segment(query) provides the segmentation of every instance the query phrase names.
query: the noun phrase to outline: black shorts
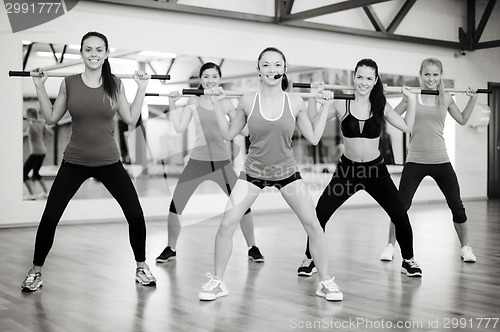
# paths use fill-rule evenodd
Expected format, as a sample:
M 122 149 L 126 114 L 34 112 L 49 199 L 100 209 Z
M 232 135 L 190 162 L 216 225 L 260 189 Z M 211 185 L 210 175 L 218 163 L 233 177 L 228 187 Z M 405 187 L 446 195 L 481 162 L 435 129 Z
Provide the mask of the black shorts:
M 300 172 L 296 172 L 291 176 L 285 179 L 275 181 L 273 180 L 264 180 L 255 178 L 243 172 L 241 172 L 239 178 L 255 185 L 261 189 L 273 186 L 280 190 L 287 185 L 297 180 L 302 179 Z

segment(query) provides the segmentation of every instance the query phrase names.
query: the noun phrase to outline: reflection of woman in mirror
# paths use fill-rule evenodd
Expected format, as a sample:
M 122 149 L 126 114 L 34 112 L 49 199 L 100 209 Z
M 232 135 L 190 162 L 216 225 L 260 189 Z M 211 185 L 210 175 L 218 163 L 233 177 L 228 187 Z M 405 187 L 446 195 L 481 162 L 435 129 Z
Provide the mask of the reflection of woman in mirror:
M 403 87 L 403 93 L 409 100 L 408 115 L 403 119 L 386 101 L 381 80 L 378 74 L 378 65 L 371 59 L 362 59 L 357 64 L 354 71 L 353 83 L 355 100 L 335 100 L 328 112 L 328 119 L 338 118 L 344 138 L 345 150 L 338 163 L 331 180 L 324 190 L 318 201 L 316 208 L 316 213 L 323 229 L 334 213 L 346 201 L 360 190 L 364 190 L 373 197 L 392 219 L 396 226 L 396 235 L 401 247 L 401 252 L 403 259 L 401 271 L 411 277 L 421 277 L 422 271 L 413 258 L 413 236 L 408 216 L 402 204 L 401 198 L 391 178 L 386 165 L 379 149 L 379 143 L 384 125 L 386 121 L 404 132 L 410 132 L 413 126 L 415 113 L 415 94 L 411 93 L 409 87 Z M 308 245 L 306 249 L 306 257 L 298 270 L 298 275 L 309 276 L 315 272 L 315 262 L 311 258 Z M 315 103 L 310 103 L 309 114 L 311 118 L 315 117 L 317 112 Z
M 237 176 L 233 168 L 225 142 L 217 123 L 214 108 L 209 95 L 191 96 L 186 107 L 179 108 L 174 104 L 180 97 L 179 92 L 173 92 L 169 98 L 170 116 L 176 132 L 180 134 L 184 132 L 193 118 L 195 119 L 195 146 L 175 188 L 169 209 L 168 222 L 168 245 L 156 259 L 159 264 L 176 258 L 176 249 L 177 241 L 181 231 L 180 216 L 197 187 L 204 181 L 211 180 L 218 184 L 225 193 L 229 195 L 237 180 Z M 241 228 L 249 249 L 248 254 L 249 259 L 256 262 L 263 262 L 264 258 L 260 252 L 259 248 L 255 246 L 254 223 L 249 208 L 242 217 Z M 199 74 L 202 89 L 211 89 L 220 87 L 221 71 L 219 65 L 209 62 L 202 65 Z M 227 100 L 223 102 L 223 110 L 230 118 L 234 117 L 235 109 L 231 101 Z
M 458 180 L 447 153 L 443 133 L 446 116 L 448 112 L 461 126 L 466 124 L 472 112 L 477 99 L 477 94 L 474 89 L 469 88 L 466 93 L 471 99 L 461 112 L 450 94 L 445 92 L 442 79 L 443 67 L 440 59 L 428 58 L 422 62 L 419 74 L 422 88 L 430 90 L 438 90 L 440 95 L 419 95 L 417 106 L 415 124 L 411 133 L 408 153 L 401 177 L 399 188 L 403 201 L 403 206 L 407 211 L 410 207 L 415 193 L 424 177 L 429 176 L 433 178 L 442 192 L 452 213 L 454 227 L 459 238 L 461 249 L 460 254 L 464 262 L 476 262 L 476 257 L 468 243 L 467 217 L 460 195 L 460 190 Z M 387 261 L 392 261 L 395 241 L 395 232 L 391 223 L 389 231 L 389 241 L 380 258 Z M 407 109 L 407 100 L 403 99 L 395 110 L 402 115 Z
M 318 270 L 320 278 L 316 294 L 330 300 L 337 301 L 342 300 L 343 295 L 332 278 L 327 277 L 328 260 L 325 236 L 315 215 L 314 204 L 302 179 L 293 155 L 292 138 L 296 125 L 307 140 L 313 144 L 317 144 L 325 128 L 327 106 L 323 106 L 313 125 L 308 117 L 304 101 L 300 96 L 284 93 L 289 83 L 286 74 L 286 62 L 284 54 L 280 50 L 271 47 L 262 51 L 258 58 L 257 67 L 261 82 L 261 89 L 257 92 L 244 95 L 240 100 L 234 116 L 229 122 L 222 107 L 225 95 L 223 91 L 216 89 L 221 95 L 212 97 L 220 129 L 225 139 L 231 141 L 247 124 L 251 142 L 245 162 L 244 167 L 229 198 L 224 215 L 218 230 L 215 243 L 214 268 L 215 276 L 208 273 L 209 281 L 203 285 L 199 296 L 200 300 L 212 300 L 229 294 L 223 279 L 233 247 L 233 234 L 246 210 L 251 206 L 265 187 L 276 187 L 296 214 L 311 239 L 311 250 L 318 263 Z M 318 102 L 327 105 L 333 101 L 333 92 L 323 90 L 323 85 L 314 89 Z
M 42 267 L 53 244 L 56 228 L 68 203 L 85 180 L 92 177 L 100 181 L 117 201 L 121 207 L 129 225 L 130 242 L 137 265 L 135 280 L 144 285 L 156 285 L 156 280 L 145 263 L 146 227 L 142 209 L 134 185 L 120 161 L 120 153 L 113 135 L 114 122 L 113 118 L 117 112 L 127 124 L 134 125 L 139 118 L 148 80 L 139 79 L 144 73 L 135 72 L 134 79 L 139 86 L 133 103 L 129 105 L 122 82 L 112 74 L 108 60 L 108 42 L 105 36 L 97 32 L 90 32 L 82 37 L 80 52 L 85 66 L 84 72 L 67 77 L 62 81 L 58 95 L 53 106 L 50 101 L 44 84 L 48 77 L 45 73 L 40 77 L 33 77 L 42 113 L 48 125 L 56 124 L 68 110 L 72 120 L 72 135 L 64 153 L 62 162 L 48 196 L 47 202 L 37 230 L 34 252 L 33 266 L 21 286 L 23 291 L 34 291 L 42 286 Z
M 39 172 L 45 158 L 47 150 L 43 140 L 44 134 L 54 135 L 52 129 L 38 119 L 37 109 L 33 108 L 28 108 L 26 112 L 28 126 L 27 133 L 30 149 L 30 154 L 23 166 L 23 181 L 27 188 L 29 195 L 25 196 L 24 199 L 33 200 L 37 198 L 46 198 L 48 194 L 47 188 L 43 179 Z M 33 184 L 35 181 L 39 183 L 42 190 L 41 194 L 35 195 Z M 30 180 L 29 173 L 32 170 L 32 176 Z

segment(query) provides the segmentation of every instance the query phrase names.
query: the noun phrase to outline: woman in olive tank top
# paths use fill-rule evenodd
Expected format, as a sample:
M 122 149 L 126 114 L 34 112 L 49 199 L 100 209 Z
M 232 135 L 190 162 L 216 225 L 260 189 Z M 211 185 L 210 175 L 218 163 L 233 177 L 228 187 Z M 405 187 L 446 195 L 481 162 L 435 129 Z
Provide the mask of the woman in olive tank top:
M 403 201 L 403 205 L 406 210 L 410 208 L 414 195 L 424 177 L 429 176 L 434 179 L 443 194 L 452 213 L 453 224 L 460 242 L 460 255 L 463 261 L 472 263 L 476 261 L 476 257 L 468 243 L 468 227 L 467 218 L 460 194 L 458 179 L 449 159 L 447 152 L 443 133 L 446 116 L 448 112 L 460 125 L 465 125 L 469 119 L 477 99 L 475 89 L 469 88 L 466 93 L 470 98 L 463 111 L 460 110 L 449 93 L 445 92 L 442 79 L 443 66 L 440 60 L 433 58 L 424 59 L 419 70 L 421 85 L 424 89 L 439 90 L 439 95 L 420 95 L 418 101 L 414 128 L 411 133 L 408 153 L 401 177 L 399 188 Z M 389 261 L 393 259 L 395 239 L 395 231 L 392 223 L 389 225 L 389 240 L 381 255 L 380 260 Z M 403 99 L 395 110 L 402 115 L 407 109 L 407 100 Z
M 57 97 L 53 106 L 50 100 L 44 85 L 48 75 L 33 78 L 42 113 L 48 125 L 56 124 L 68 110 L 72 119 L 72 135 L 64 153 L 62 162 L 48 196 L 47 202 L 37 230 L 34 253 L 33 264 L 21 286 L 23 291 L 35 291 L 42 286 L 42 267 L 53 244 L 57 225 L 68 203 L 85 180 L 93 176 L 104 185 L 120 205 L 129 225 L 129 236 L 137 267 L 135 280 L 145 286 L 156 286 L 156 280 L 146 263 L 146 227 L 143 212 L 134 185 L 120 161 L 120 154 L 113 133 L 114 123 L 113 118 L 117 112 L 123 120 L 130 125 L 135 125 L 139 118 L 148 80 L 141 80 L 142 73 L 136 72 L 133 76 L 139 87 L 131 107 L 126 99 L 124 87 L 120 80 L 112 74 L 108 60 L 109 48 L 107 38 L 99 32 L 89 32 L 82 37 L 80 52 L 85 68 L 83 73 L 66 77 L 62 83 Z
M 181 231 L 180 216 L 197 187 L 203 182 L 210 180 L 215 182 L 229 196 L 237 180 L 237 175 L 233 168 L 228 151 L 228 147 L 221 134 L 216 120 L 215 111 L 209 96 L 191 96 L 185 107 L 179 108 L 174 103 L 181 98 L 179 92 L 173 92 L 169 97 L 170 118 L 177 133 L 182 134 L 193 119 L 195 124 L 195 139 L 194 148 L 190 153 L 190 157 L 176 185 L 171 201 L 167 223 L 168 231 L 168 245 L 156 259 L 156 262 L 161 263 L 176 259 L 176 244 Z M 254 225 L 250 209 L 248 209 L 242 219 L 241 228 L 249 249 L 248 254 L 249 260 L 260 263 L 264 262 L 264 258 L 259 249 L 255 244 Z M 201 66 L 199 73 L 200 81 L 200 88 L 205 89 L 218 88 L 222 74 L 219 66 L 211 62 L 207 62 Z M 224 110 L 230 118 L 234 117 L 235 110 L 233 104 L 227 99 L 223 104 Z
M 244 95 L 240 100 L 234 117 L 228 122 L 220 102 L 224 97 L 224 92 L 220 90 L 221 95 L 212 97 L 213 104 L 217 111 L 217 120 L 224 138 L 228 141 L 234 137 L 248 124 L 250 145 L 243 170 L 229 198 L 224 215 L 218 230 L 215 243 L 215 275 L 208 273 L 209 281 L 203 285 L 199 296 L 200 300 L 214 300 L 219 297 L 228 295 L 228 291 L 223 278 L 232 250 L 232 241 L 234 232 L 242 216 L 257 198 L 264 187 L 275 186 L 297 215 L 311 239 L 311 251 L 317 261 L 320 280 L 316 294 L 332 301 L 340 301 L 344 297 L 332 278 L 327 277 L 327 267 L 328 263 L 325 236 L 315 215 L 313 202 L 306 189 L 295 162 L 290 142 L 296 125 L 303 136 L 313 144 L 317 144 L 323 132 L 326 121 L 326 106 L 322 108 L 313 125 L 309 119 L 304 101 L 298 96 L 291 96 L 284 92 L 288 85 L 286 74 L 286 62 L 284 54 L 276 48 L 267 48 L 259 55 L 257 67 L 261 81 L 261 89 L 256 93 Z M 332 102 L 334 92 L 318 90 L 316 99 L 321 103 L 327 105 Z

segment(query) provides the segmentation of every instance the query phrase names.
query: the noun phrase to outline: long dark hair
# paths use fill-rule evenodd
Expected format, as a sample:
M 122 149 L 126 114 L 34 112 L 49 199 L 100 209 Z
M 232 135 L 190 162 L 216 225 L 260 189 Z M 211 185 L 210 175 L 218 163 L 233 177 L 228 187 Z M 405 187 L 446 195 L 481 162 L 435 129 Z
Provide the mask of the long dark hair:
M 216 69 L 220 77 L 222 77 L 222 74 L 220 66 L 212 62 L 205 62 L 201 67 L 199 73 L 199 78 L 201 78 L 205 70 L 213 68 Z M 200 82 L 198 89 L 202 89 L 202 85 Z
M 106 96 L 110 99 L 112 104 L 115 104 L 118 100 L 119 88 L 117 83 L 116 78 L 112 73 L 108 59 L 106 58 L 103 63 L 101 77 L 104 90 Z M 83 36 L 81 42 L 80 52 L 84 51 L 83 50 L 83 44 L 86 39 L 90 37 L 97 37 L 103 40 L 105 44 L 106 51 L 109 51 L 109 47 L 107 38 L 101 33 L 94 31 L 90 31 Z
M 356 65 L 354 72 L 356 74 L 357 69 L 362 66 L 373 68 L 375 71 L 375 76 L 377 81 L 374 86 L 370 94 L 369 99 L 371 106 L 371 110 L 372 115 L 378 124 L 382 125 L 385 124 L 384 111 L 386 104 L 386 98 L 384 94 L 384 90 L 382 81 L 379 75 L 377 63 L 371 59 L 366 58 L 359 61 Z
M 264 53 L 269 52 L 275 52 L 281 55 L 284 61 L 284 70 L 285 70 L 282 76 L 282 80 L 281 85 L 283 91 L 287 90 L 289 84 L 288 79 L 286 75 L 286 69 L 287 63 L 286 58 L 283 52 L 275 47 L 267 47 L 267 48 L 263 50 L 260 54 L 258 58 L 257 64 L 257 68 L 260 69 L 259 65 L 259 61 L 260 61 Z

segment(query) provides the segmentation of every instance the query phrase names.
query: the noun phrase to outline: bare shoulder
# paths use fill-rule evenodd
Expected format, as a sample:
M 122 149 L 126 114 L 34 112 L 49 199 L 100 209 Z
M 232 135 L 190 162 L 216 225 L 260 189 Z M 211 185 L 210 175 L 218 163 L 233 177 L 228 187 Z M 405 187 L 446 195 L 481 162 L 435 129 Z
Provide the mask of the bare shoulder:
M 294 105 L 302 105 L 304 104 L 304 100 L 299 94 L 295 94 L 287 93 L 288 96 L 291 104 Z
M 454 103 L 454 101 L 450 93 L 449 92 L 445 92 L 444 95 L 444 101 L 445 105 L 449 106 L 450 105 L 453 103 Z
M 287 93 L 290 102 L 290 106 L 292 110 L 296 117 L 300 112 L 305 112 L 306 110 L 305 103 L 303 99 L 300 95 L 295 94 L 291 94 Z
M 253 103 L 255 99 L 256 95 L 256 93 L 252 92 L 253 93 L 248 93 L 243 95 L 239 100 L 238 105 L 238 109 L 245 109 L 243 110 L 250 109 L 253 105 Z

